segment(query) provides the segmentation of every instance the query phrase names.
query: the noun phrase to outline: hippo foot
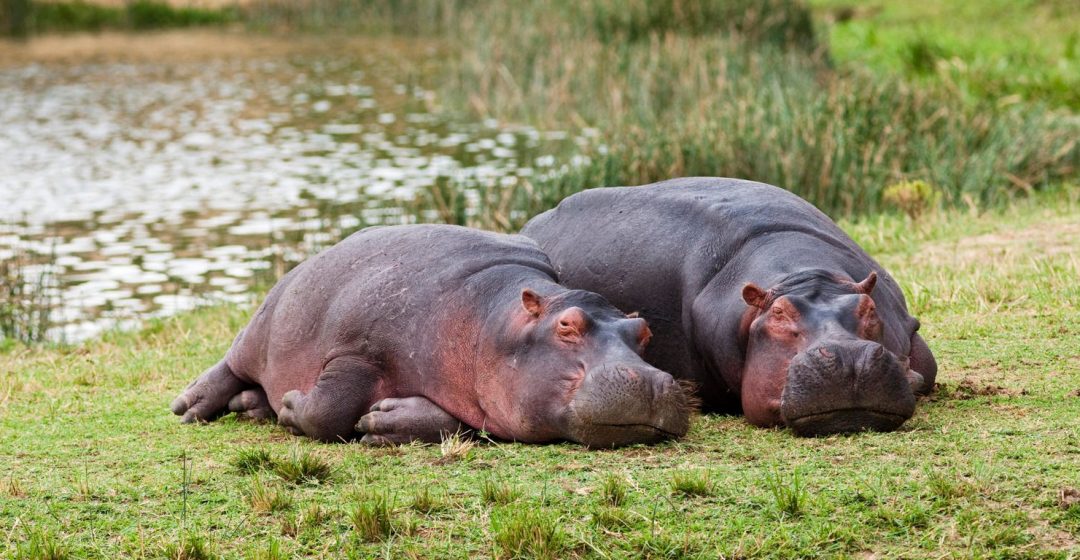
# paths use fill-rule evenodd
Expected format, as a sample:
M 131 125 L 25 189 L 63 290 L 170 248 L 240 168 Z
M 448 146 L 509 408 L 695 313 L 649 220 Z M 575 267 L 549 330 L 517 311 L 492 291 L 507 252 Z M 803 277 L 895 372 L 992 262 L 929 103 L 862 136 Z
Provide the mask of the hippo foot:
M 264 390 L 260 387 L 245 390 L 233 397 L 228 404 L 228 410 L 235 413 L 239 416 L 255 420 L 264 421 L 274 419 L 274 413 Z
M 358 418 L 362 416 L 364 410 L 373 399 L 374 385 L 382 375 L 379 370 L 352 356 L 343 356 L 334 359 L 326 365 L 315 384 L 306 394 L 294 389 L 284 394 L 278 412 L 278 423 L 294 435 L 304 435 L 323 442 L 349 442 L 358 436 L 355 427 Z
M 214 420 L 227 412 L 230 400 L 244 392 L 245 383 L 235 376 L 224 361 L 221 361 L 188 385 L 182 393 L 173 400 L 170 407 L 173 413 L 180 416 L 183 423 L 206 422 Z
M 298 389 L 285 393 L 282 399 L 282 405 L 278 415 L 278 424 L 292 435 L 301 436 L 307 434 L 301 425 L 301 419 L 307 399 Z
M 417 441 L 431 443 L 438 443 L 447 435 L 468 429 L 462 423 L 426 398 L 417 396 L 405 398 L 387 398 L 376 402 L 367 414 L 361 417 L 355 429 L 365 433 L 361 440 L 363 444 L 380 446 L 401 444 Z

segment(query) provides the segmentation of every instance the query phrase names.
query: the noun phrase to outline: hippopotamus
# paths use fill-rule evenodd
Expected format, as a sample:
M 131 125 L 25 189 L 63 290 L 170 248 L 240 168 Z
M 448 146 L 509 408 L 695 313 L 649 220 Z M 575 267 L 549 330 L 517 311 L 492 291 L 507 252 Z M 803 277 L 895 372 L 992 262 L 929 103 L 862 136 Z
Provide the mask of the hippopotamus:
M 651 364 L 695 385 L 705 411 L 741 414 L 756 427 L 789 426 L 797 435 L 820 435 L 867 430 L 893 431 L 914 414 L 917 395 L 932 389 L 938 365 L 919 331 L 920 323 L 908 313 L 902 291 L 893 278 L 826 215 L 791 192 L 767 184 L 726 178 L 683 178 L 637 187 L 598 188 L 577 193 L 527 223 L 521 233 L 536 240 L 549 257 L 563 286 L 597 292 L 620 309 L 639 312 L 649 323 L 655 336 L 644 357 Z
M 278 281 L 221 361 L 197 378 L 172 402 L 171 410 L 185 422 L 209 421 L 229 412 L 260 418 L 273 417 L 291 433 L 329 442 L 355 440 L 371 444 L 396 444 L 415 440 L 433 442 L 461 429 L 481 430 L 497 438 L 522 442 L 569 440 L 596 448 L 654 441 L 687 433 L 692 403 L 672 376 L 646 363 L 641 356 L 652 335 L 645 320 L 625 315 L 598 294 L 559 286 L 549 260 L 533 241 L 519 235 L 505 235 L 446 225 L 368 227 L 299 265 Z

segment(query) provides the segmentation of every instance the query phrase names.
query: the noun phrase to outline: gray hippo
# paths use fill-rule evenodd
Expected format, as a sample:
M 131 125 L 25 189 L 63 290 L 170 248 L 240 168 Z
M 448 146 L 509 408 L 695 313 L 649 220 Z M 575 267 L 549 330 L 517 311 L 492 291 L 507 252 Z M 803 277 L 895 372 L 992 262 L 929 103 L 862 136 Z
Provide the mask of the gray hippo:
M 686 395 L 670 375 L 649 365 L 640 357 L 651 335 L 645 320 L 627 317 L 598 294 L 561 287 L 545 254 L 530 239 L 451 226 L 420 225 L 366 228 L 298 266 L 278 282 L 222 360 L 189 385 L 171 406 L 184 422 L 210 421 L 230 411 L 255 417 L 273 417 L 292 433 L 326 441 L 350 440 L 363 433 L 362 442 L 380 444 L 437 440 L 465 425 L 507 440 L 526 442 L 570 440 L 590 446 L 606 447 L 682 436 L 688 429 L 691 408 Z
M 916 395 L 932 389 L 938 366 L 925 341 L 917 333 L 920 323 L 908 313 L 902 291 L 892 277 L 822 212 L 792 193 L 770 185 L 734 179 L 684 178 L 638 187 L 599 188 L 575 194 L 529 222 L 521 233 L 536 240 L 548 255 L 563 286 L 597 292 L 621 310 L 639 311 L 656 334 L 644 357 L 649 363 L 695 384 L 706 410 L 743 414 L 751 424 L 764 427 L 786 425 L 802 436 L 867 430 L 892 431 L 913 415 Z

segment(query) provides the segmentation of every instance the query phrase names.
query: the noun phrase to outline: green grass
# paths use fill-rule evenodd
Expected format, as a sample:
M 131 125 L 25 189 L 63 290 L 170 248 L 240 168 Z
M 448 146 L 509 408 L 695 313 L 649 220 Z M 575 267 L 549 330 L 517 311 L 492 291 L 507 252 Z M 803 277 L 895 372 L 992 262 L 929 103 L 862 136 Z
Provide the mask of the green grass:
M 524 509 L 511 509 L 493 514 L 491 524 L 493 539 L 502 557 L 513 558 L 548 559 L 562 558 L 566 551 L 565 535 L 559 526 L 559 520 L 555 519 L 547 512 Z
M 492 478 L 488 478 L 481 483 L 480 488 L 480 494 L 485 502 L 489 504 L 500 505 L 505 505 L 515 501 L 520 497 L 521 491 L 504 482 L 498 481 Z
M 838 61 L 859 63 L 883 72 L 903 74 L 916 80 L 943 83 L 970 99 L 985 99 L 1008 104 L 1020 99 L 1080 110 L 1080 11 L 1072 0 L 955 0 L 944 2 L 925 0 L 873 0 L 856 2 L 849 0 L 810 0 L 822 19 L 830 22 L 827 34 L 832 53 Z
M 15 552 L 16 557 L 28 560 L 64 560 L 71 557 L 64 547 L 58 541 L 56 537 L 47 531 L 41 530 L 33 530 L 28 535 L 24 535 L 25 541 L 16 547 Z
M 132 0 L 120 6 L 110 6 L 81 0 L 65 1 L 45 1 L 5 0 L 7 9 L 0 11 L 0 29 L 6 29 L 16 36 L 34 33 L 100 31 L 108 29 L 121 30 L 149 30 L 169 28 L 220 25 L 235 21 L 238 15 L 235 9 L 214 9 L 186 6 L 175 7 L 167 3 L 153 0 Z
M 672 492 L 683 497 L 706 496 L 712 492 L 712 488 L 708 472 L 700 471 L 677 471 L 672 476 L 671 484 Z
M 375 14 L 385 30 L 406 34 L 438 33 L 451 47 L 440 75 L 442 109 L 594 133 L 583 165 L 509 191 L 481 188 L 476 225 L 510 230 L 563 196 L 589 186 L 643 182 L 685 174 L 742 176 L 784 185 L 846 220 L 842 225 L 895 275 L 940 362 L 939 388 L 900 432 L 798 440 L 786 431 L 754 429 L 735 417 L 703 416 L 681 441 L 595 452 L 571 444 L 536 446 L 476 442 L 452 435 L 442 445 L 371 449 L 355 445 L 326 445 L 292 437 L 274 425 L 227 417 L 208 425 L 179 425 L 167 404 L 192 378 L 219 359 L 252 310 L 218 306 L 151 323 L 140 333 L 115 333 L 77 347 L 4 342 L 0 349 L 0 531 L 0 557 L 256 558 L 349 556 L 614 558 L 819 557 L 1001 557 L 1064 558 L 1080 556 L 1080 261 L 1080 209 L 1076 188 L 1049 188 L 1075 179 L 1079 161 L 1075 120 L 1045 112 L 1035 91 L 950 75 L 940 63 L 965 40 L 974 52 L 1003 57 L 1030 50 L 975 14 L 959 18 L 945 3 L 930 39 L 886 53 L 900 39 L 884 38 L 857 61 L 838 24 L 829 31 L 837 69 L 803 30 L 807 12 L 791 1 L 774 3 L 779 19 L 762 20 L 742 3 L 705 0 L 587 4 L 548 0 L 504 6 L 463 0 L 420 3 L 372 1 L 303 3 L 279 16 L 266 7 L 266 27 L 349 29 L 350 17 Z M 1070 56 L 1067 13 L 1062 23 L 1035 19 L 1035 69 Z M 460 185 L 443 185 L 415 202 L 449 220 L 466 220 Z M 930 9 L 890 2 L 884 11 L 851 19 L 887 29 L 896 10 Z M 1046 100 L 1070 106 L 1070 93 L 1055 88 Z M 1018 16 L 999 12 L 1002 29 Z M 1001 101 L 1014 92 L 1031 102 Z M 820 0 L 826 14 L 838 3 Z
M 785 477 L 780 471 L 774 473 L 766 479 L 768 489 L 774 500 L 777 513 L 781 515 L 794 516 L 799 516 L 805 511 L 807 499 L 807 493 L 798 470 L 794 470 L 789 477 Z
M 254 474 L 267 469 L 272 469 L 274 465 L 274 460 L 269 450 L 261 448 L 252 448 L 250 449 L 243 449 L 238 452 L 232 463 L 238 472 L 246 474 Z
M 293 505 L 293 501 L 287 490 L 275 483 L 267 483 L 257 475 L 251 478 L 247 500 L 252 512 L 256 514 L 269 514 L 289 510 Z
M 199 535 L 185 535 L 178 542 L 165 544 L 161 549 L 161 553 L 158 557 L 163 557 L 169 560 L 214 560 L 219 557 L 215 552 L 212 544 Z
M 359 537 L 366 542 L 377 542 L 390 537 L 394 530 L 394 524 L 395 516 L 393 506 L 387 494 L 376 494 L 361 497 L 351 515 L 353 527 Z
M 628 497 L 629 491 L 625 482 L 622 478 L 615 474 L 610 474 L 603 479 L 601 487 L 601 500 L 602 504 L 612 507 L 619 507 L 626 504 Z
M 429 514 L 433 512 L 445 509 L 446 505 L 441 497 L 430 490 L 430 488 L 425 486 L 420 488 L 415 491 L 411 505 L 412 509 L 422 514 Z
M 272 468 L 274 473 L 278 475 L 284 481 L 295 484 L 308 483 L 317 483 L 327 481 L 333 476 L 334 467 L 309 450 L 294 450 L 288 457 L 275 461 Z
M 738 417 L 702 416 L 682 441 L 596 452 L 574 445 L 477 444 L 467 454 L 447 462 L 439 445 L 380 448 L 318 443 L 292 437 L 274 425 L 227 418 L 205 425 L 181 425 L 168 410 L 169 401 L 195 376 L 219 358 L 251 311 L 227 307 L 206 309 L 156 322 L 139 333 L 117 333 L 79 347 L 14 345 L 0 355 L 0 452 L 5 470 L 0 488 L 0 535 L 0 557 L 27 555 L 29 535 L 37 534 L 37 550 L 57 550 L 72 557 L 178 558 L 186 545 L 189 557 L 267 557 L 270 542 L 277 542 L 276 557 L 374 556 L 445 558 L 476 557 L 817 557 L 821 556 L 1063 558 L 1080 554 L 1080 478 L 1080 281 L 1080 205 L 1075 190 L 1043 195 L 1005 210 L 982 213 L 929 211 L 913 222 L 907 215 L 884 215 L 843 223 L 900 281 L 941 364 L 940 388 L 899 432 L 801 439 L 785 431 L 753 429 Z M 290 485 L 275 475 L 271 463 L 307 452 L 334 468 L 334 476 L 317 484 Z M 266 491 L 287 496 L 289 507 L 253 507 L 253 470 Z M 672 491 L 675 476 L 707 477 L 710 493 L 690 496 Z M 424 507 L 423 488 L 431 488 L 442 507 Z M 491 499 L 508 491 L 513 500 Z

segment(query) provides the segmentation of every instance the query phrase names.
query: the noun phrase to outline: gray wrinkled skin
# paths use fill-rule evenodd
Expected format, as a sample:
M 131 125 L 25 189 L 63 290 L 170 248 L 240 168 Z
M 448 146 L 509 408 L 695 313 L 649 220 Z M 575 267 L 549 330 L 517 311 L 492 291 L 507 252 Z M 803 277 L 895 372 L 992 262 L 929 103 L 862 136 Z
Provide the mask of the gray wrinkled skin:
M 650 364 L 696 385 L 705 410 L 744 414 L 751 423 L 762 426 L 787 425 L 803 435 L 895 429 L 914 413 L 915 394 L 932 389 L 937 367 L 930 350 L 917 332 L 920 324 L 908 313 L 901 289 L 891 276 L 824 214 L 789 191 L 761 183 L 723 178 L 683 178 L 637 187 L 598 188 L 575 194 L 529 222 L 521 233 L 536 240 L 552 261 L 561 284 L 601 294 L 620 309 L 641 312 L 655 335 L 644 357 Z

